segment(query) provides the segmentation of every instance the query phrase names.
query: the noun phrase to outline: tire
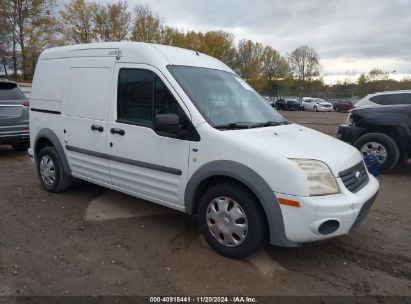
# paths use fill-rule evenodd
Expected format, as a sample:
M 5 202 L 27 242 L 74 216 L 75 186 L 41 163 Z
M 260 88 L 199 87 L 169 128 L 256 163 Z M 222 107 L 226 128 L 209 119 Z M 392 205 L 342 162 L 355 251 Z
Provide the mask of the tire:
M 37 166 L 37 171 L 40 182 L 45 190 L 56 193 L 57 192 L 61 192 L 69 188 L 72 182 L 72 177 L 65 172 L 60 158 L 54 147 L 48 146 L 41 149 L 37 156 L 36 164 Z M 43 173 L 41 172 L 48 168 L 48 172 Z M 41 162 L 44 161 L 44 164 Z
M 246 257 L 253 253 L 261 247 L 265 240 L 266 232 L 265 217 L 256 198 L 245 188 L 235 183 L 224 183 L 215 185 L 206 190 L 200 200 L 197 214 L 200 230 L 211 247 L 223 256 L 238 259 Z M 229 233 L 230 226 L 240 227 L 241 234 Z M 232 215 L 240 217 L 236 220 L 233 219 Z M 222 233 L 218 234 L 219 231 L 224 232 L 225 229 L 226 236 Z M 215 221 L 213 222 L 213 218 L 217 218 L 219 222 Z M 225 206 L 229 207 L 231 206 L 228 212 Z M 211 229 L 215 230 L 215 233 L 211 233 Z M 235 213 L 236 209 L 244 213 L 239 212 Z M 215 213 L 216 209 L 220 212 Z M 222 243 L 226 241 L 227 245 Z M 221 205 L 221 208 L 216 208 Z M 224 200 L 223 198 L 229 198 Z M 220 227 L 223 227 L 221 231 Z
M 336 112 L 340 112 L 340 108 L 338 107 L 336 107 L 335 110 Z
M 354 142 L 354 146 L 365 156 L 366 155 L 365 151 L 370 148 L 375 148 L 379 146 L 384 148 L 386 153 L 385 159 L 381 159 L 384 154 L 382 150 L 378 149 L 377 150 L 381 158 L 379 158 L 380 164 L 380 168 L 381 172 L 387 173 L 394 168 L 397 164 L 399 160 L 400 154 L 398 146 L 394 140 L 390 137 L 382 133 L 369 133 L 362 136 Z
M 317 106 L 314 106 L 313 109 L 313 111 L 318 112 L 318 110 Z
M 25 151 L 30 147 L 30 143 L 28 142 L 18 142 L 20 143 L 16 143 L 12 144 L 12 148 L 16 151 Z

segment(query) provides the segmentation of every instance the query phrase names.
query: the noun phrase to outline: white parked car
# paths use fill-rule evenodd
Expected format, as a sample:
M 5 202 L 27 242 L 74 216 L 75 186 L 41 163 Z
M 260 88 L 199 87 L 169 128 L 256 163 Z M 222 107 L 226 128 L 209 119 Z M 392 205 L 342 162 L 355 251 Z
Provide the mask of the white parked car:
M 370 94 L 359 100 L 354 106 L 355 109 L 375 107 L 385 106 L 398 105 L 411 105 L 411 90 L 401 90 L 399 91 L 389 91 Z
M 302 104 L 305 111 L 311 111 L 320 112 L 318 111 L 324 112 L 328 112 L 333 111 L 333 105 L 330 103 L 320 98 L 304 97 L 303 98 Z
M 58 192 L 69 188 L 73 176 L 81 179 L 193 215 L 197 216 L 200 228 L 209 244 L 221 254 L 236 258 L 244 257 L 257 250 L 266 240 L 278 246 L 293 246 L 347 234 L 363 220 L 375 198 L 379 188 L 377 180 L 368 173 L 359 150 L 343 142 L 305 127 L 288 122 L 244 81 L 223 63 L 207 55 L 184 49 L 152 44 L 123 42 L 67 46 L 44 51 L 39 58 L 33 81 L 30 120 L 31 147 L 29 151 L 34 157 L 41 185 L 49 192 Z

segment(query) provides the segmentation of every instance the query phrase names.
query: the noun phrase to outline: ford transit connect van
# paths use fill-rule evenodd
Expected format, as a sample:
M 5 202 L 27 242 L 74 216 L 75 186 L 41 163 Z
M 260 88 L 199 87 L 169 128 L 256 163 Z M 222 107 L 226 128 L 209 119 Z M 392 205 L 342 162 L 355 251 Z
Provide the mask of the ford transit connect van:
M 236 258 L 245 257 L 256 250 L 266 241 L 279 246 L 295 246 L 346 234 L 363 220 L 375 198 L 379 188 L 377 180 L 368 173 L 359 151 L 344 142 L 302 126 L 287 121 L 244 81 L 222 62 L 201 53 L 168 46 L 140 43 L 103 43 L 60 47 L 44 51 L 39 58 L 33 82 L 30 119 L 31 147 L 29 151 L 34 156 L 41 184 L 49 192 L 59 192 L 68 188 L 73 177 L 84 180 L 196 216 L 201 230 L 209 244 L 221 254 Z

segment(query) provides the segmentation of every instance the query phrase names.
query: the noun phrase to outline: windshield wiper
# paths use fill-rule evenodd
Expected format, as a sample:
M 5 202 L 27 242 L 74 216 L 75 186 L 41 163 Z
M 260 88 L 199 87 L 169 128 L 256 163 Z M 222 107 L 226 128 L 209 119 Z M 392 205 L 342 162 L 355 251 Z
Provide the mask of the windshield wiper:
M 251 128 L 267 127 L 272 126 L 286 125 L 290 124 L 290 122 L 283 120 L 285 121 L 274 122 L 276 121 L 269 121 L 261 123 L 256 123 L 249 126 Z
M 219 125 L 217 125 L 213 126 L 217 129 L 224 129 L 228 130 L 235 129 L 246 129 L 250 128 L 250 123 L 233 122 L 235 123 L 231 123 Z

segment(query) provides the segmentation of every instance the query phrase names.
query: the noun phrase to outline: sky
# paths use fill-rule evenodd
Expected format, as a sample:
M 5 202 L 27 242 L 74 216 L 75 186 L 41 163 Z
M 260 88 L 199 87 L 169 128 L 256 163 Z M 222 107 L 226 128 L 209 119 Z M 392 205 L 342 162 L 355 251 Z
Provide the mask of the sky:
M 139 4 L 149 4 L 154 12 L 158 13 L 163 19 L 166 25 L 185 30 L 205 31 L 216 30 L 223 30 L 233 33 L 236 42 L 244 38 L 251 39 L 273 47 L 285 55 L 304 43 L 314 48 L 320 55 L 323 75 L 337 75 L 351 77 L 378 68 L 393 74 L 394 78 L 399 78 L 399 75 L 411 74 L 411 0 L 405 0 L 216 0 L 127 0 L 130 9 Z M 69 0 L 58 0 L 59 6 Z M 111 0 L 99 0 L 106 3 Z

